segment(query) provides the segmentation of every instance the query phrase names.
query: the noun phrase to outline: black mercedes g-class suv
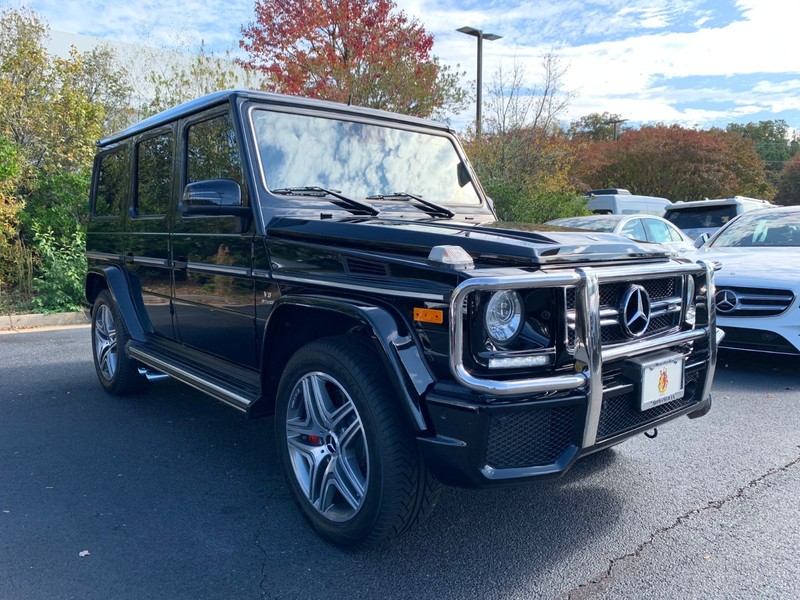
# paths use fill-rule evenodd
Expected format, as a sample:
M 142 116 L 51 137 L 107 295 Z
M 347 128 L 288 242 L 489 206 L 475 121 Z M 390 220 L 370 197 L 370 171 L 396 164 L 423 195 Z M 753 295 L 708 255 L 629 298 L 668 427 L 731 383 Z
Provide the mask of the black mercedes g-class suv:
M 134 392 L 150 379 L 171 376 L 254 417 L 273 415 L 279 459 L 299 508 L 322 536 L 338 544 L 366 544 L 388 539 L 410 528 L 435 506 L 440 483 L 475 487 L 517 483 L 565 473 L 577 459 L 681 416 L 698 417 L 708 412 L 717 345 L 712 265 L 677 261 L 615 236 L 498 222 L 452 130 L 427 120 L 319 101 L 248 91 L 214 93 L 157 115 L 99 142 L 91 188 L 86 297 L 92 308 L 92 351 L 100 383 L 113 395 Z

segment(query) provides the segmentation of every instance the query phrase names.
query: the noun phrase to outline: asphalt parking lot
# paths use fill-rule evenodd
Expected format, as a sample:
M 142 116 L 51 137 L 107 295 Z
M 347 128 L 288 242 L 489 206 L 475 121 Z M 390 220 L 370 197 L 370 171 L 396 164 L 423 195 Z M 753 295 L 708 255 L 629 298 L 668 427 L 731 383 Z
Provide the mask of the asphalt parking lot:
M 271 420 L 245 421 L 239 413 L 173 381 L 154 385 L 147 394 L 122 399 L 106 396 L 96 379 L 90 353 L 89 330 L 85 328 L 0 335 L 0 599 L 267 598 L 285 599 L 390 598 L 800 598 L 800 427 L 800 359 L 722 355 L 714 387 L 714 408 L 706 418 L 668 424 L 653 441 L 639 436 L 606 453 L 584 459 L 564 478 L 519 488 L 479 491 L 447 489 L 431 520 L 390 546 L 366 551 L 345 551 L 322 542 L 302 520 L 276 467 Z

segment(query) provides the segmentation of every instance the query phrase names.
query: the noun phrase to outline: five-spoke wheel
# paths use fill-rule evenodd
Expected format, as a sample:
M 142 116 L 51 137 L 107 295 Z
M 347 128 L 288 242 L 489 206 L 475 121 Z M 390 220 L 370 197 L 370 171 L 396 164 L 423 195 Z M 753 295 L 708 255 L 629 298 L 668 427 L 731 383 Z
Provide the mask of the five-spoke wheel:
M 369 479 L 370 462 L 367 443 L 361 419 L 353 401 L 339 382 L 325 373 L 313 372 L 301 378 L 296 384 L 290 394 L 286 423 L 287 444 L 295 477 L 311 505 L 326 518 L 339 522 L 352 518 L 362 506 Z
M 424 464 L 408 421 L 402 411 L 399 398 L 374 350 L 366 339 L 350 336 L 329 338 L 312 342 L 297 351 L 286 366 L 278 389 L 275 425 L 279 456 L 292 492 L 304 515 L 321 535 L 332 542 L 345 545 L 378 543 L 399 535 L 423 519 L 434 508 L 439 492 L 439 484 Z

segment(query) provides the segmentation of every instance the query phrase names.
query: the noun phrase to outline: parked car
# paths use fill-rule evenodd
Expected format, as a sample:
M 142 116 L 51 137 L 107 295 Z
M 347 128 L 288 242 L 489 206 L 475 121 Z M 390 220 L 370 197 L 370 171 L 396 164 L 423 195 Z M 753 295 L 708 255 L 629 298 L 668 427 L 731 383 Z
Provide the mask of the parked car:
M 595 214 L 639 214 L 644 213 L 662 216 L 666 208 L 672 204 L 670 200 L 664 198 L 631 194 L 628 190 L 619 188 L 591 190 L 586 194 L 588 210 Z
M 713 287 L 713 265 L 680 261 L 610 234 L 544 230 L 539 226 L 499 223 L 452 130 L 432 121 L 328 102 L 257 92 L 220 92 L 183 104 L 100 141 L 94 167 L 88 224 L 86 297 L 92 308 L 92 344 L 97 377 L 109 394 L 139 391 L 146 380 L 169 375 L 255 418 L 273 414 L 278 461 L 302 514 L 324 538 L 339 544 L 370 544 L 389 539 L 413 527 L 434 508 L 441 482 L 470 487 L 505 486 L 563 474 L 580 458 L 682 416 L 701 417 L 710 409 L 717 340 L 712 300 L 702 291 Z
M 695 251 L 695 247 L 691 238 L 663 218 L 651 215 L 598 215 L 561 218 L 549 221 L 547 225 L 554 225 L 562 227 L 612 233 L 636 241 L 645 246 L 664 249 L 679 255 L 686 255 Z
M 800 354 L 800 205 L 751 211 L 737 217 L 720 230 L 699 252 L 697 257 L 719 263 L 721 267 L 717 274 L 715 300 L 719 326 L 726 332 L 723 344 L 726 348 L 784 354 Z
M 693 239 L 704 237 L 702 241 L 704 241 L 734 217 L 748 211 L 775 206 L 765 200 L 737 196 L 730 198 L 684 202 L 678 202 L 666 207 L 663 217 L 678 227 Z

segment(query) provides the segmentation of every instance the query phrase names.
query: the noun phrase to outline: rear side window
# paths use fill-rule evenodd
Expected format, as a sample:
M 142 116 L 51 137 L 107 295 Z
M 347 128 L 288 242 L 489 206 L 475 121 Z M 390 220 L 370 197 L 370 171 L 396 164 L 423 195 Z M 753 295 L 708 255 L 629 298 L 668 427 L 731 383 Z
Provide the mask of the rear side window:
M 736 205 L 725 205 L 727 206 L 707 207 L 701 207 L 686 209 L 667 210 L 665 213 L 665 218 L 678 227 L 682 229 L 686 229 L 710 227 L 720 227 L 736 216 Z
M 229 179 L 234 181 L 242 187 L 243 202 L 246 194 L 243 182 L 241 159 L 232 121 L 229 115 L 225 114 L 215 118 L 190 125 L 187 134 L 187 183 L 213 179 Z
M 97 185 L 92 214 L 96 217 L 120 217 L 122 206 L 127 205 L 130 176 L 130 150 L 127 147 L 101 156 L 98 169 Z
M 661 221 L 657 221 L 653 219 L 647 219 L 647 225 L 651 235 L 653 242 L 662 243 L 673 241 L 669 226 L 665 223 Z
M 172 183 L 174 143 L 174 137 L 171 131 L 142 141 L 138 144 L 137 159 L 137 190 L 135 211 L 137 216 L 156 215 L 163 215 L 167 213 L 172 191 Z
M 647 237 L 644 228 L 640 219 L 634 219 L 629 221 L 620 232 L 623 236 L 636 241 L 647 242 Z

